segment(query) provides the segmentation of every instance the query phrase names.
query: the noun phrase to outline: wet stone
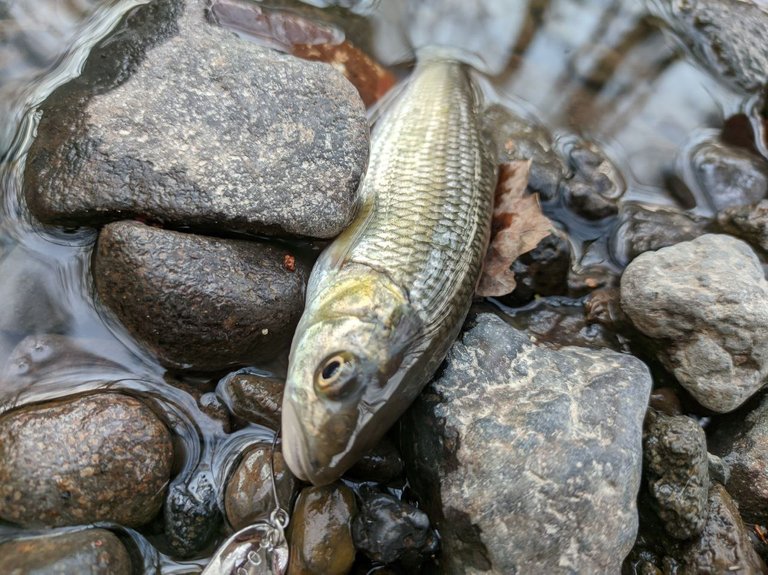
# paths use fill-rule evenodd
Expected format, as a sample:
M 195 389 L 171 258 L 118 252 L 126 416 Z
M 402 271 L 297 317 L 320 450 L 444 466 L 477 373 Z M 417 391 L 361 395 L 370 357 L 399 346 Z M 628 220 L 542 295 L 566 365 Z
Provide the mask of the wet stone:
M 706 518 L 709 481 L 706 438 L 703 430 L 693 419 L 683 416 L 670 416 L 650 409 L 646 417 L 643 452 L 649 491 L 656 504 L 656 509 L 668 533 L 677 539 L 688 539 L 700 533 L 704 526 Z
M 249 422 L 263 425 L 272 429 L 278 429 L 281 421 L 281 413 L 282 397 L 285 384 L 284 379 L 251 371 L 246 368 L 227 375 L 219 384 L 217 391 L 234 415 Z
M 258 520 L 267 517 L 274 509 L 274 497 L 272 486 L 271 446 L 264 445 L 250 449 L 243 457 L 227 482 L 224 501 L 227 519 L 233 529 L 238 530 Z M 281 452 L 277 450 L 274 457 L 274 476 L 281 508 L 289 509 L 294 494 L 297 489 L 297 482 L 286 465 Z
M 386 484 L 402 477 L 404 470 L 404 465 L 400 454 L 395 445 L 385 436 L 378 445 L 362 456 L 360 460 L 344 475 L 359 480 L 376 482 Z
M 718 412 L 727 412 L 735 409 L 762 387 L 768 375 L 768 286 L 760 262 L 747 244 L 730 236 L 707 234 L 695 240 L 641 255 L 626 268 L 621 281 L 621 306 L 637 328 L 658 344 L 658 357 L 683 386 L 705 407 Z
M 626 189 L 626 185 L 619 171 L 613 163 L 595 143 L 583 140 L 572 142 L 566 151 L 568 158 L 568 163 L 573 175 L 562 183 L 564 199 L 577 214 L 589 219 L 600 219 L 615 215 L 618 211 L 618 202 Z
M 56 532 L 42 536 L 0 543 L 0 573 L 11 575 L 42 575 L 46 574 L 65 575 L 131 575 L 133 572 L 129 555 L 124 545 L 112 532 L 102 529 L 86 529 L 88 530 Z
M 513 264 L 511 268 L 515 275 L 516 287 L 512 294 L 502 299 L 503 302 L 518 305 L 528 303 L 537 296 L 566 295 L 568 290 L 568 273 L 571 263 L 571 250 L 570 245 L 566 238 L 559 234 L 550 234 L 542 240 L 532 251 L 522 254 Z
M 390 494 L 382 493 L 366 486 L 362 486 L 360 492 L 362 502 L 359 513 L 355 517 L 352 524 L 352 533 L 356 548 L 373 560 L 386 564 L 398 562 L 409 572 L 417 572 L 422 562 L 436 552 L 439 546 L 437 536 L 430 526 L 429 519 L 426 514 L 415 507 L 399 500 Z
M 288 535 L 291 558 L 288 575 L 312 575 L 321 573 L 325 575 L 345 575 L 352 567 L 355 557 L 355 551 L 350 526 L 357 509 L 354 493 L 346 486 L 339 484 L 322 487 L 306 487 L 300 494 L 295 504 Z
M 739 515 L 739 509 L 725 489 L 720 484 L 713 484 L 709 492 L 707 518 L 703 531 L 684 553 L 680 575 L 693 575 L 731 573 L 738 573 L 744 575 L 757 575 L 765 572 L 766 567 L 758 556 L 751 544 L 748 532 Z
M 650 373 L 638 359 L 617 352 L 570 347 L 554 350 L 532 344 L 528 337 L 492 314 L 480 314 L 472 328 L 451 348 L 440 377 L 430 384 L 404 417 L 402 432 L 409 440 L 402 445 L 409 481 L 441 537 L 441 564 L 444 573 L 487 572 L 493 574 L 523 573 L 616 573 L 634 542 L 638 525 L 635 499 L 640 485 L 642 425 L 651 385 Z
M 69 226 L 94 226 L 116 220 L 139 218 L 175 227 L 331 238 L 341 232 L 353 217 L 355 193 L 367 162 L 369 130 L 363 103 L 354 87 L 330 65 L 302 60 L 260 47 L 206 21 L 204 0 L 164 0 L 137 8 L 128 18 L 124 33 L 116 33 L 92 52 L 80 77 L 55 90 L 41 107 L 42 117 L 26 165 L 24 190 L 30 211 L 44 223 Z
M 103 393 L 26 407 L 6 413 L 0 420 L 0 519 L 26 526 L 53 526 L 74 525 L 99 521 L 112 521 L 130 527 L 143 525 L 153 518 L 161 507 L 173 460 L 173 449 L 168 429 L 142 401 L 124 395 Z
M 135 222 L 119 222 L 107 225 L 100 233 L 94 256 L 93 272 L 97 295 L 126 328 L 132 336 L 158 357 L 165 366 L 178 369 L 215 370 L 234 364 L 273 358 L 289 344 L 303 307 L 304 290 L 310 267 L 297 257 L 286 267 L 286 256 L 293 256 L 284 248 L 260 242 L 222 239 L 168 231 Z
M 725 231 L 741 238 L 749 243 L 755 248 L 768 254 L 768 200 L 763 200 L 753 205 L 733 207 L 725 210 L 718 215 L 718 221 Z
M 207 547 L 218 528 L 222 518 L 217 499 L 217 492 L 212 473 L 207 469 L 197 469 L 188 477 L 178 476 L 169 487 L 164 506 L 165 533 L 169 544 L 175 556 L 182 557 L 192 556 Z

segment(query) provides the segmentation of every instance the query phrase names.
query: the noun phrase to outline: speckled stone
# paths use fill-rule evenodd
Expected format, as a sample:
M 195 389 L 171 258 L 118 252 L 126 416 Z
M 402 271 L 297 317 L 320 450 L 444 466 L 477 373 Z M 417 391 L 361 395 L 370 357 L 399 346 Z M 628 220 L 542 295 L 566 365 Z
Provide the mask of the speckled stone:
M 355 88 L 331 65 L 303 60 L 260 47 L 206 21 L 207 0 L 159 0 L 133 10 L 114 34 L 92 51 L 81 76 L 54 91 L 40 107 L 42 117 L 26 165 L 24 190 L 30 210 L 43 222 L 58 225 L 94 225 L 136 217 L 181 227 L 331 238 L 341 232 L 353 217 L 355 193 L 368 158 L 369 130 L 364 106 Z
M 165 488 L 169 480 L 173 458 L 173 448 L 168 430 L 153 412 L 140 400 L 120 394 L 102 393 L 21 408 L 0 416 L 0 519 L 26 526 L 55 526 L 74 525 L 100 521 L 113 521 L 130 527 L 143 525 L 154 517 L 162 504 Z
M 102 529 L 88 529 L 72 532 L 54 533 L 27 539 L 11 541 L 0 544 L 0 573 L 7 575 L 131 575 L 133 572 L 129 555 L 124 545 L 112 532 Z
M 105 226 L 99 236 L 93 262 L 93 275 L 98 297 L 116 316 L 132 336 L 158 357 L 166 367 L 214 370 L 245 363 L 272 358 L 289 344 L 302 310 L 309 265 L 286 248 L 262 242 L 222 239 L 163 230 L 136 222 L 118 222 Z
M 275 430 L 279 428 L 281 420 L 282 397 L 285 384 L 285 379 L 249 371 L 247 368 L 227 375 L 219 384 L 217 391 L 234 415 L 249 422 L 263 425 Z

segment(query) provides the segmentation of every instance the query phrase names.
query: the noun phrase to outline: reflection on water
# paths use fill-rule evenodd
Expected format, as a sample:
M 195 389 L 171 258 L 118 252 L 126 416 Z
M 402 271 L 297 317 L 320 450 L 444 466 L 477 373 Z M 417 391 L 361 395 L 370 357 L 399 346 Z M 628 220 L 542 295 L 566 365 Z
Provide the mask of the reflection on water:
M 143 0 L 0 0 L 0 225 L 0 367 L 0 409 L 108 386 L 153 399 L 184 444 L 186 472 L 207 464 L 216 475 L 226 472 L 242 445 L 269 437 L 268 431 L 253 426 L 227 437 L 218 423 L 202 413 L 194 396 L 163 381 L 163 369 L 140 349 L 122 329 L 103 318 L 91 296 L 90 255 L 95 235 L 86 229 L 74 232 L 44 229 L 29 219 L 20 195 L 25 152 L 35 131 L 35 107 L 56 87 L 77 74 L 91 45 L 107 35 L 125 13 Z M 712 129 L 721 127 L 724 119 L 740 112 L 753 116 L 752 106 L 687 58 L 637 0 L 529 0 L 524 11 L 509 10 L 508 18 L 491 29 L 476 30 L 466 23 L 462 33 L 487 43 L 488 49 L 509 56 L 503 71 L 493 78 L 479 79 L 489 104 L 497 104 L 536 125 L 563 159 L 578 137 L 597 143 L 617 168 L 626 187 L 624 200 L 694 208 L 691 213 L 711 215 L 711 206 L 701 202 L 686 207 L 667 187 L 671 174 L 680 173 L 679 157 Z M 410 59 L 411 50 L 401 26 L 403 2 L 307 0 L 313 6 L 355 7 L 354 19 L 335 8 L 326 17 L 359 38 L 361 16 L 366 18 L 364 44 L 382 64 L 393 65 Z M 544 207 L 570 233 L 579 266 L 604 265 L 616 269 L 621 262 L 609 252 L 608 238 L 620 226 L 620 217 L 590 221 L 574 217 L 556 204 Z M 162 563 L 164 572 L 181 572 L 192 567 L 158 555 L 139 534 L 126 531 L 144 551 L 146 565 Z M 201 382 L 212 388 L 216 377 Z

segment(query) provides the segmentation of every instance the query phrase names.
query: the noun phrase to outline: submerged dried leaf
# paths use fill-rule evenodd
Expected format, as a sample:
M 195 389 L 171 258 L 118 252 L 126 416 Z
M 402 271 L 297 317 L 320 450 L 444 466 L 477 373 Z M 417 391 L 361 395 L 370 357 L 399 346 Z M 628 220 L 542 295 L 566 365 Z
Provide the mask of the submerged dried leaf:
M 519 256 L 534 249 L 540 241 L 552 233 L 553 229 L 552 223 L 541 211 L 537 194 L 528 194 L 526 191 L 531 161 L 511 161 L 501 165 L 495 199 L 491 242 L 485 259 L 483 273 L 476 292 L 479 296 L 502 296 L 512 292 L 516 285 L 512 265 Z

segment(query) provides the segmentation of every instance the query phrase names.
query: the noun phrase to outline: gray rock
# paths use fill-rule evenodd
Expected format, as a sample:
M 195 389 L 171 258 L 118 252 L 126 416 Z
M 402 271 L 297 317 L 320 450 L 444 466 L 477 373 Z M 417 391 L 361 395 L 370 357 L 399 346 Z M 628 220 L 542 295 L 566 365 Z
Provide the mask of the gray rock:
M 750 92 L 757 91 L 768 82 L 768 48 L 765 42 L 765 31 L 768 27 L 768 14 L 760 1 L 750 0 L 662 0 L 656 4 L 665 6 L 664 15 L 678 35 L 697 58 L 719 78 L 724 78 L 734 86 Z
M 640 483 L 642 425 L 651 385 L 650 373 L 638 359 L 618 353 L 569 347 L 557 351 L 532 345 L 528 337 L 491 314 L 480 314 L 474 327 L 452 346 L 440 377 L 428 386 L 403 419 L 402 448 L 410 482 L 441 536 L 443 573 L 616 573 L 633 544 L 638 527 L 635 501 Z
M 173 448 L 168 430 L 151 409 L 139 400 L 121 394 L 101 393 L 55 402 L 33 405 L 9 412 L 0 417 L 0 519 L 26 526 L 52 526 L 75 525 L 100 521 L 112 521 L 129 527 L 143 525 L 153 518 L 160 508 L 173 465 Z
M 55 90 L 41 107 L 43 115 L 26 166 L 24 187 L 29 208 L 42 222 L 59 225 L 97 225 L 110 221 L 139 217 L 169 225 L 330 238 L 340 232 L 353 217 L 355 191 L 366 166 L 368 150 L 368 125 L 363 104 L 353 86 L 329 65 L 300 60 L 257 46 L 205 21 L 205 0 L 162 0 L 138 8 L 125 20 L 123 33 L 114 35 L 92 52 L 81 77 Z
M 729 464 L 720 457 L 711 453 L 708 453 L 708 471 L 711 481 L 717 482 L 726 485 L 729 481 L 731 472 Z
M 621 306 L 637 328 L 647 336 L 657 341 L 659 358 L 685 388 L 704 406 L 718 412 L 727 412 L 737 408 L 763 385 L 768 374 L 768 286 L 759 261 L 747 244 L 730 236 L 708 234 L 691 241 L 641 255 L 626 268 L 621 281 Z
M 758 575 L 766 572 L 766 568 L 752 546 L 748 532 L 739 515 L 739 510 L 725 489 L 720 484 L 713 484 L 709 494 L 708 503 L 707 521 L 700 537 L 692 543 L 684 553 L 682 563 L 681 575 L 717 575 L 725 573 L 737 573 L 741 575 Z
M 619 170 L 596 143 L 584 140 L 573 140 L 566 148 L 572 176 L 563 182 L 563 195 L 566 202 L 577 214 L 589 219 L 600 219 L 618 214 L 618 203 L 626 188 L 626 184 Z
M 703 429 L 691 418 L 684 416 L 670 416 L 650 409 L 646 417 L 643 452 L 649 491 L 655 502 L 657 511 L 668 533 L 677 539 L 688 539 L 700 533 L 704 526 L 706 518 L 709 481 L 706 437 Z
M 726 485 L 729 492 L 738 503 L 742 514 L 747 521 L 764 525 L 768 523 L 768 396 L 765 396 L 757 407 L 744 416 L 740 415 L 717 427 L 711 436 L 710 447 L 713 452 L 722 458 L 723 462 L 730 471 Z
M 106 226 L 100 233 L 93 262 L 93 272 L 97 295 L 133 336 L 169 367 L 214 370 L 235 364 L 272 358 L 289 344 L 302 310 L 309 265 L 285 248 L 259 242 L 228 240 L 162 230 L 135 222 L 118 222 Z
M 125 547 L 112 532 L 102 529 L 85 529 L 87 530 L 55 532 L 40 536 L 11 541 L 0 544 L 0 572 L 9 575 L 89 575 L 129 575 L 133 572 L 129 555 Z
M 742 148 L 727 145 L 717 141 L 707 141 L 693 148 L 688 159 L 693 180 L 692 185 L 699 190 L 717 212 L 730 207 L 753 204 L 763 199 L 768 191 L 768 170 L 763 159 Z
M 189 557 L 204 549 L 210 542 L 221 524 L 222 514 L 218 504 L 218 493 L 210 470 L 205 466 L 201 466 L 187 477 L 178 476 L 169 487 L 163 510 L 166 537 L 174 555 L 180 557 Z
M 768 254 L 768 200 L 763 200 L 754 205 L 739 206 L 727 209 L 718 215 L 719 222 L 727 232 L 742 238 L 756 248 Z

